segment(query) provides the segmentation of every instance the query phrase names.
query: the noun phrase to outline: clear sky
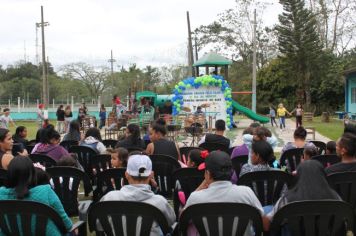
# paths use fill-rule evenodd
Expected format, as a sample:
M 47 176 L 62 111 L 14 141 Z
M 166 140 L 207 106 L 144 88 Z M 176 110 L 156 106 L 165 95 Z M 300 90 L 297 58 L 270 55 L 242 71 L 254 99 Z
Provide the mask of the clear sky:
M 0 65 L 12 64 L 23 59 L 26 50 L 27 60 L 35 62 L 36 49 L 35 45 L 36 39 L 36 30 L 35 23 L 40 21 L 40 5 L 44 6 L 45 20 L 51 25 L 45 28 L 46 36 L 46 48 L 49 59 L 56 68 L 62 65 L 73 62 L 86 62 L 97 66 L 104 65 L 109 65 L 107 61 L 110 56 L 110 50 L 113 50 L 117 65 L 126 65 L 136 62 L 139 66 L 152 65 L 158 66 L 168 64 L 185 63 L 187 33 L 186 18 L 186 11 L 190 10 L 191 26 L 192 30 L 201 25 L 206 25 L 217 19 L 217 15 L 225 10 L 236 6 L 235 0 L 107 0 L 2 0 L 0 10 Z M 277 22 L 277 16 L 281 9 L 276 0 L 259 0 L 266 2 L 274 2 L 266 11 L 266 22 L 270 24 Z M 40 29 L 38 32 L 39 44 L 41 43 Z

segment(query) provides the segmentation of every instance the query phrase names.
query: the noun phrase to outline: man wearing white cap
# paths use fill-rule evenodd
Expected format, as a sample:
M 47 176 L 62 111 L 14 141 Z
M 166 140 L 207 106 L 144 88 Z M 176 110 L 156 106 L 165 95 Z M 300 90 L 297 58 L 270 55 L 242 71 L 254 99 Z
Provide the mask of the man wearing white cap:
M 149 157 L 145 155 L 133 155 L 129 157 L 125 176 L 130 184 L 122 187 L 121 190 L 113 191 L 108 193 L 102 197 L 101 201 L 134 201 L 147 203 L 152 205 L 158 208 L 165 216 L 170 226 L 174 223 L 176 218 L 173 210 L 165 198 L 159 195 L 155 195 L 151 190 L 151 188 L 149 184 L 151 179 L 153 178 L 152 163 Z M 158 225 L 155 223 L 151 230 L 151 235 L 160 235 L 161 231 Z

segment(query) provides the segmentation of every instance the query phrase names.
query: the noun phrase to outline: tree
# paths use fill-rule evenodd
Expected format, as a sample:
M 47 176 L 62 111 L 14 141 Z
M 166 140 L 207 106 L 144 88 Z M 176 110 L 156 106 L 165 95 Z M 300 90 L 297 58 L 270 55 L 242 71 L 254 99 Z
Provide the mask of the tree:
M 219 19 L 208 25 L 202 25 L 194 31 L 199 49 L 208 46 L 212 47 L 216 50 L 235 60 L 240 60 L 252 62 L 253 42 L 252 36 L 253 32 L 253 22 L 254 18 L 253 11 L 257 6 L 257 32 L 256 37 L 258 42 L 257 49 L 257 67 L 260 68 L 271 58 L 275 57 L 276 47 L 277 44 L 274 30 L 264 26 L 262 17 L 265 6 L 264 4 L 254 5 L 252 0 L 236 0 L 236 7 L 232 9 L 229 9 L 219 15 Z
M 110 75 L 110 70 L 106 67 L 96 68 L 88 64 L 84 63 L 75 63 L 71 64 L 68 64 L 61 69 L 64 71 L 64 77 L 81 81 L 82 85 L 86 87 L 89 93 L 92 98 L 96 98 L 103 93 L 106 87 L 106 84 Z
M 356 20 L 354 16 L 356 8 L 356 1 L 352 0 L 310 0 L 306 1 L 309 8 L 316 16 L 317 22 L 317 31 L 319 35 L 325 49 L 328 49 L 335 53 L 339 56 L 341 56 L 349 49 L 355 46 Z
M 305 101 L 307 109 L 310 108 L 312 99 L 311 96 L 311 79 L 317 77 L 317 73 L 320 67 L 320 57 L 323 53 L 322 48 L 317 31 L 316 21 L 314 15 L 304 6 L 304 0 L 282 0 L 280 1 L 283 6 L 284 12 L 279 17 L 279 24 L 276 28 L 278 32 L 279 51 L 282 55 L 281 57 L 285 59 L 288 70 L 290 73 L 287 79 L 292 82 L 297 80 L 299 89 L 305 92 L 305 97 L 299 97 L 300 101 Z

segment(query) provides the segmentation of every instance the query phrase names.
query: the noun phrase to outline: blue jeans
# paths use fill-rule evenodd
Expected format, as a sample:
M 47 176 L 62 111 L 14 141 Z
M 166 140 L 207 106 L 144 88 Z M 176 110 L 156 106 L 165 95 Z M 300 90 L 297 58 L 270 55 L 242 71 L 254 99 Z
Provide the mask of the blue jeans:
M 285 116 L 281 116 L 279 117 L 280 129 L 287 127 L 285 125 Z

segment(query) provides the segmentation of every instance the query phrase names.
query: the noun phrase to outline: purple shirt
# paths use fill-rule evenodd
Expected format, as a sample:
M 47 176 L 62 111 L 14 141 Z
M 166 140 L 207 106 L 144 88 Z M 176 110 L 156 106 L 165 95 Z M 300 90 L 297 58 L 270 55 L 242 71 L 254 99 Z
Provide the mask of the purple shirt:
M 39 154 L 46 155 L 50 157 L 56 161 L 60 160 L 63 156 L 65 156 L 69 155 L 68 151 L 63 147 L 57 144 L 39 144 L 36 149 L 37 150 L 32 151 L 33 154 Z
M 241 146 L 238 146 L 234 148 L 232 153 L 231 155 L 231 159 L 232 159 L 238 156 L 249 155 L 249 150 L 246 144 L 242 144 Z
M 248 155 L 249 155 L 249 150 L 246 144 L 242 144 L 241 146 L 238 146 L 234 148 L 232 153 L 231 155 L 231 159 L 238 158 L 239 156 Z M 238 179 L 238 175 L 237 177 L 235 172 L 233 172 L 233 174 L 231 178 L 231 182 L 235 184 L 236 184 L 236 183 Z

